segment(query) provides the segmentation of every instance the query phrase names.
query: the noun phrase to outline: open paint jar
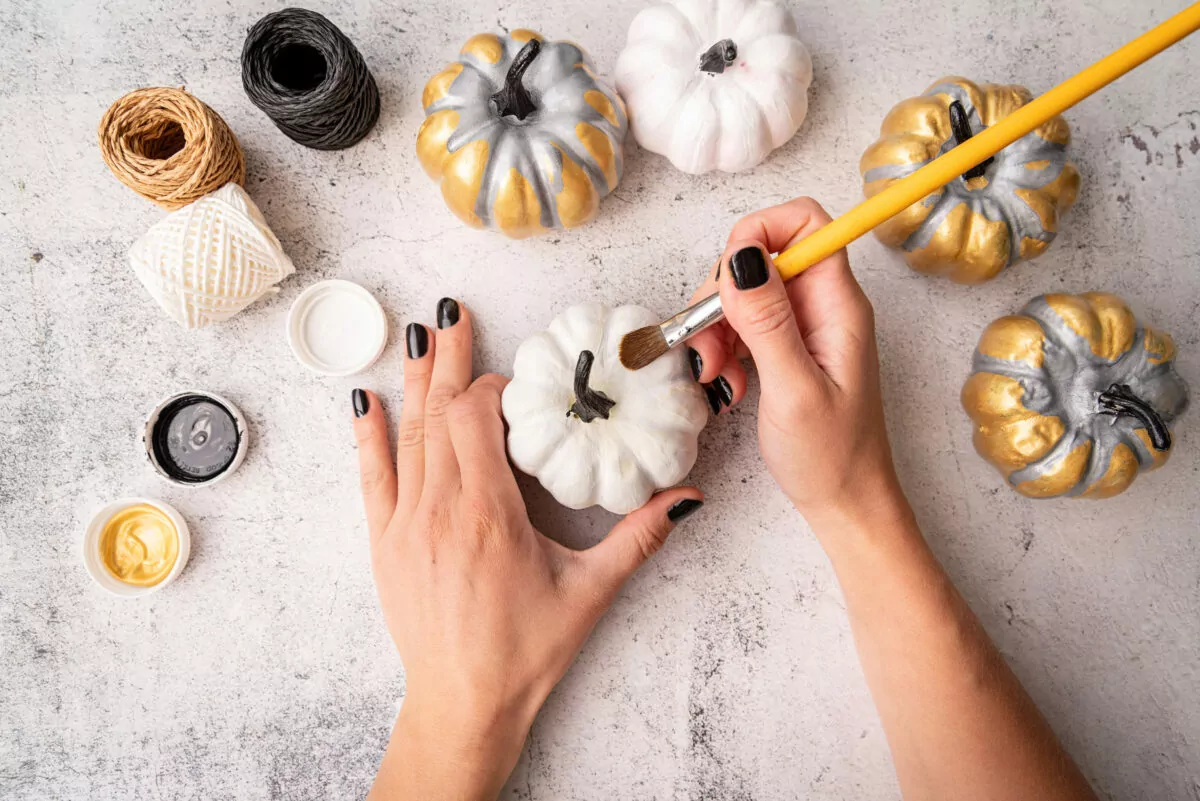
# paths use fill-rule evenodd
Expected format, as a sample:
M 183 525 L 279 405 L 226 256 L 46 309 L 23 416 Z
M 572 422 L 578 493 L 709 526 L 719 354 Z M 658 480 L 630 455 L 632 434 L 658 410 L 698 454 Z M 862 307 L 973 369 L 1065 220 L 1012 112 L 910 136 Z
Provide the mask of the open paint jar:
M 125 597 L 136 597 L 155 592 L 173 581 L 182 571 L 190 555 L 190 534 L 185 521 L 173 507 L 161 501 L 142 498 L 127 498 L 112 502 L 96 512 L 85 530 L 82 547 L 82 558 L 89 574 L 97 584 L 114 595 Z
M 158 473 L 174 484 L 194 487 L 215 483 L 233 472 L 244 459 L 248 443 L 248 432 L 244 417 L 230 401 L 216 394 L 202 391 L 188 391 L 167 398 L 150 414 L 145 426 L 143 441 L 148 458 Z

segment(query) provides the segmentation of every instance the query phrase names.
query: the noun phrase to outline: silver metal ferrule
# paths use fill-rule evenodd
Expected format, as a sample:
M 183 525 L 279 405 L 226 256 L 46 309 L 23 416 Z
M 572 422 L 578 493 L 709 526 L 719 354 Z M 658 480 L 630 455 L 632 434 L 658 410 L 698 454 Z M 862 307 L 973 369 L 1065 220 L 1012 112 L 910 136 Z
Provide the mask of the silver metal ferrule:
M 660 324 L 660 330 L 669 349 L 674 347 L 681 342 L 721 320 L 724 316 L 719 294 L 714 293 Z

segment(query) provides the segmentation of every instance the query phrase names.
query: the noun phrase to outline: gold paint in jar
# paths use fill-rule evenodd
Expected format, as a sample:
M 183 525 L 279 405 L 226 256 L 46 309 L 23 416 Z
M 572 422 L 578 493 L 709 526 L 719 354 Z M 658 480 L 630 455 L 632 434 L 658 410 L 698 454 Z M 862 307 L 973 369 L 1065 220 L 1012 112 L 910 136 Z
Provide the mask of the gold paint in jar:
M 126 507 L 113 514 L 105 523 L 99 537 L 100 558 L 107 571 L 120 581 L 130 585 L 147 587 L 156 585 L 168 577 L 178 558 L 180 542 L 179 532 L 171 518 L 164 510 L 150 504 L 143 503 Z

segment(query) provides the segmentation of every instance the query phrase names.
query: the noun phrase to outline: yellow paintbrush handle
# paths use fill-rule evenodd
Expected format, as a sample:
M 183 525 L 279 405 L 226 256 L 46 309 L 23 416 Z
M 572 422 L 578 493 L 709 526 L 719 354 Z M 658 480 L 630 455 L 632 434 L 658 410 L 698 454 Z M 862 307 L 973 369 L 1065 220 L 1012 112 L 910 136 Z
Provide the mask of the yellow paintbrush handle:
M 777 256 L 775 262 L 784 281 L 794 277 L 813 264 L 837 251 L 1069 108 L 1200 28 L 1200 2 L 1197 2 L 1009 115 L 856 207 Z

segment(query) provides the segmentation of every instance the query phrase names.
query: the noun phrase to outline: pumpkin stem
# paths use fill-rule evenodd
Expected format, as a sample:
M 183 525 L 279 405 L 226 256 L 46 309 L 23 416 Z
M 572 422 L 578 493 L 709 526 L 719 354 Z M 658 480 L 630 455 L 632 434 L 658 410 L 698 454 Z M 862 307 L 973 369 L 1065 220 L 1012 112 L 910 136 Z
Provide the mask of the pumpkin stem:
M 510 66 L 505 78 L 505 83 L 502 89 L 491 96 L 491 100 L 495 103 L 499 116 L 515 116 L 518 120 L 522 120 L 538 109 L 529 93 L 523 85 L 523 75 L 540 52 L 541 42 L 535 38 L 528 41 L 517 54 Z
M 1172 442 L 1170 431 L 1160 414 L 1148 403 L 1133 393 L 1129 385 L 1113 383 L 1106 392 L 1099 393 L 1098 402 L 1101 413 L 1131 417 L 1142 423 L 1148 433 L 1152 446 L 1159 451 L 1170 450 Z
M 738 55 L 736 44 L 730 39 L 723 39 L 710 46 L 701 56 L 698 69 L 713 74 L 720 74 L 737 59 Z
M 949 117 L 956 147 L 970 139 L 974 134 L 969 123 L 969 119 L 964 107 L 960 101 L 954 99 L 949 106 Z M 964 180 L 982 177 L 986 174 L 986 169 L 994 160 L 994 156 L 989 158 L 962 174 Z
M 568 415 L 573 414 L 587 424 L 598 418 L 608 419 L 612 408 L 617 404 L 602 393 L 589 387 L 589 380 L 594 361 L 594 353 L 585 349 L 579 355 L 574 378 L 574 387 L 575 401 L 568 411 Z

